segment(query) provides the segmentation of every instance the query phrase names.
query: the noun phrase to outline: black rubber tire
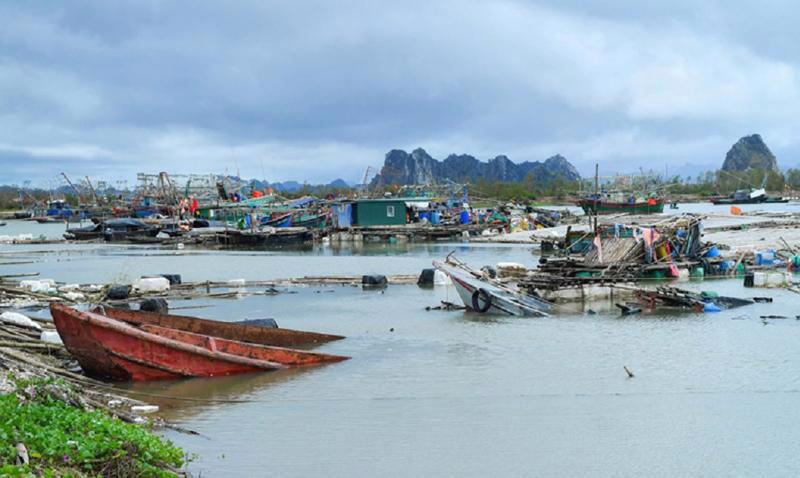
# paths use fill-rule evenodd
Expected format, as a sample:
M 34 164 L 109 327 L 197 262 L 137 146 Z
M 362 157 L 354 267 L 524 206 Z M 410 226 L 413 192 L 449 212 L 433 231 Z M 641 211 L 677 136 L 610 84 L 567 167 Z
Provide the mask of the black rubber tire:
M 417 284 L 421 286 L 433 286 L 434 284 L 435 273 L 435 269 L 429 268 L 431 269 L 423 269 L 418 279 Z
M 388 283 L 386 276 L 382 275 L 363 275 L 362 278 L 362 285 L 373 286 L 386 286 Z
M 491 308 L 492 304 L 492 299 L 491 295 L 487 293 L 484 289 L 478 289 L 473 292 L 472 297 L 472 307 L 474 311 L 481 313 L 485 313 Z M 483 299 L 484 305 L 485 306 L 481 307 L 479 299 Z
M 140 311 L 152 312 L 160 314 L 168 314 L 169 310 L 168 302 L 162 298 L 150 298 L 142 301 L 140 305 Z
M 119 285 L 117 286 L 113 286 L 109 288 L 106 294 L 106 298 L 112 300 L 123 300 L 128 299 L 131 290 L 131 286 L 127 285 Z

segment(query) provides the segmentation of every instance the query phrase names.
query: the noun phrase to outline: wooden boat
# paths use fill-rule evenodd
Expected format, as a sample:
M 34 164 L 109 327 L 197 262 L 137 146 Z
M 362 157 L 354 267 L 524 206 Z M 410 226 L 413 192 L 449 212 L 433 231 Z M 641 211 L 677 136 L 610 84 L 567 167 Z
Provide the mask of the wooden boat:
M 597 196 L 593 195 L 586 196 L 576 201 L 576 204 L 582 208 L 585 214 L 590 215 L 597 214 L 601 215 L 606 214 L 616 214 L 620 213 L 635 214 L 656 214 L 663 213 L 664 207 L 664 198 L 652 197 L 646 199 L 638 198 L 631 194 L 612 193 L 608 193 Z
M 67 229 L 63 235 L 64 238 L 68 240 L 94 240 L 103 238 L 103 232 L 101 223 L 89 226 Z
M 463 264 L 448 257 L 448 261 L 444 263 L 434 261 L 434 267 L 449 276 L 465 306 L 470 310 L 481 313 L 518 316 L 549 316 L 548 311 L 552 309 L 552 304 L 529 295 L 523 292 L 511 290 L 507 285 L 496 283 L 480 277 L 480 273 L 471 270 Z
M 287 212 L 289 213 L 276 214 L 263 218 L 261 222 L 263 226 L 276 227 L 281 227 L 283 228 L 292 226 L 293 218 L 293 212 Z
M 713 304 L 717 310 L 723 310 L 740 307 L 753 304 L 754 300 L 731 297 L 711 295 L 706 295 L 672 287 L 665 286 L 654 289 L 656 290 L 642 289 L 634 289 L 635 293 L 640 302 L 646 307 L 653 308 L 660 304 L 669 307 L 674 307 L 691 309 L 697 312 L 703 312 L 706 308 L 708 304 Z
M 306 244 L 313 241 L 313 233 L 305 228 L 281 228 L 270 231 L 247 231 L 232 229 L 227 229 L 216 233 L 216 240 L 218 244 L 229 246 L 254 247 L 285 246 Z
M 324 213 L 322 214 L 315 214 L 301 215 L 294 220 L 292 225 L 296 227 L 319 228 L 323 227 L 329 222 L 330 214 L 328 213 Z
M 774 203 L 786 203 L 790 200 L 779 197 L 768 196 L 765 190 L 762 188 L 760 189 L 738 190 L 729 196 L 716 196 L 711 198 L 710 201 L 715 205 L 728 205 L 751 204 Z
M 69 228 L 64 234 L 65 238 L 71 240 L 88 240 L 103 239 L 109 242 L 114 242 L 125 241 L 135 237 L 155 237 L 160 231 L 159 227 L 147 224 L 137 219 L 125 218 L 119 219 L 112 219 L 89 226 L 81 228 Z
M 343 339 L 343 336 L 281 328 L 269 328 L 246 323 L 224 322 L 185 316 L 173 315 L 113 308 L 105 308 L 105 315 L 114 319 L 136 325 L 149 324 L 232 340 L 283 347 L 302 347 L 319 345 L 330 342 Z
M 307 366 L 342 361 L 349 357 L 309 352 L 284 347 L 301 344 L 315 344 L 343 338 L 339 336 L 220 322 L 196 318 L 108 308 L 82 312 L 62 304 L 53 303 L 50 308 L 55 325 L 68 351 L 75 356 L 83 369 L 89 376 L 118 381 L 137 381 L 220 376 L 260 371 L 268 371 L 293 366 Z

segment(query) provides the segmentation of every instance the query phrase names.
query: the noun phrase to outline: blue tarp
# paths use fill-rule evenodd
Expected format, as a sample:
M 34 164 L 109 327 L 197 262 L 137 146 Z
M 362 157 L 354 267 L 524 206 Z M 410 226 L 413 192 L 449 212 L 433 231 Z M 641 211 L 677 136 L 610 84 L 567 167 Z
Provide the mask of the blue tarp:
M 334 228 L 348 228 L 352 226 L 352 204 L 348 203 L 343 204 L 334 204 L 332 207 L 332 220 Z
M 317 198 L 307 196 L 306 197 L 300 198 L 296 200 L 291 201 L 288 205 L 292 208 L 300 208 L 306 206 L 315 202 Z

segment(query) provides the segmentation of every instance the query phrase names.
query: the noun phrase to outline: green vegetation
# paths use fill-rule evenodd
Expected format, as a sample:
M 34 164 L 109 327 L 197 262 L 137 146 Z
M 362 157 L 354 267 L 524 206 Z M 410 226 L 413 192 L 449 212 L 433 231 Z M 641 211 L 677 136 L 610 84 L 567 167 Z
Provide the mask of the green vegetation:
M 792 169 L 788 170 L 786 176 L 776 171 L 767 171 L 759 169 L 749 169 L 745 171 L 733 173 L 723 171 L 711 172 L 711 171 L 698 175 L 695 179 L 676 176 L 665 182 L 669 185 L 669 192 L 677 194 L 693 194 L 703 196 L 709 196 L 717 194 L 727 195 L 739 189 L 758 188 L 763 184 L 766 176 L 765 186 L 768 191 L 781 192 L 787 187 L 794 189 L 800 186 L 800 171 Z M 788 178 L 795 177 L 794 185 Z
M 654 174 L 638 176 L 617 176 L 613 178 L 602 178 L 600 188 L 641 191 L 646 193 L 658 192 L 668 197 L 672 195 L 691 195 L 705 197 L 719 194 L 728 195 L 739 189 L 757 188 L 761 186 L 766 176 L 766 190 L 779 193 L 787 189 L 800 190 L 800 169 L 788 169 L 785 176 L 778 172 L 770 170 L 749 169 L 743 172 L 732 173 L 721 171 L 709 171 L 694 178 L 690 177 L 673 176 L 667 178 Z M 470 187 L 471 194 L 477 197 L 506 201 L 513 199 L 521 201 L 534 201 L 541 198 L 562 200 L 577 196 L 580 190 L 590 191 L 594 189 L 594 178 L 585 178 L 583 182 L 555 179 L 546 184 L 535 183 L 531 177 L 519 182 L 479 181 Z
M 0 396 L 0 476 L 24 477 L 33 476 L 111 476 L 166 477 L 177 476 L 172 470 L 177 470 L 185 464 L 184 452 L 170 443 L 166 442 L 143 426 L 128 424 L 99 411 L 86 411 L 61 401 L 64 394 L 70 393 L 65 384 L 56 384 L 52 381 L 30 382 L 17 381 L 18 393 Z M 29 466 L 15 467 L 16 443 L 23 443 L 27 449 L 30 460 Z
M 470 195 L 506 201 L 511 200 L 526 201 L 534 201 L 542 197 L 547 197 L 562 200 L 577 195 L 580 186 L 579 182 L 556 179 L 545 185 L 535 183 L 530 175 L 525 180 L 518 182 L 505 182 L 480 180 L 474 185 L 470 186 Z
M 787 170 L 785 179 L 786 187 L 793 190 L 800 190 L 800 169 L 791 168 Z

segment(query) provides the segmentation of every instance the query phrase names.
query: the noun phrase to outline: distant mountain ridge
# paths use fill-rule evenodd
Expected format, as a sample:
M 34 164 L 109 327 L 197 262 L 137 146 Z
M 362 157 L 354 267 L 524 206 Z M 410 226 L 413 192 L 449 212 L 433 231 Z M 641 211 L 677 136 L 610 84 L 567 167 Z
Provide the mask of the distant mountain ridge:
M 500 155 L 485 162 L 466 154 L 457 155 L 453 153 L 441 161 L 431 157 L 423 148 L 418 148 L 409 153 L 403 150 L 391 150 L 386 155 L 383 167 L 372 183 L 385 184 L 435 184 L 449 180 L 459 182 L 475 182 L 481 179 L 489 181 L 514 182 L 522 181 L 530 174 L 537 183 L 548 184 L 558 179 L 573 181 L 580 179 L 580 174 L 568 160 L 559 154 L 542 161 L 514 163 L 506 155 Z
M 275 192 L 290 193 L 295 193 L 305 188 L 315 190 L 327 188 L 342 189 L 346 189 L 351 187 L 351 185 L 342 179 L 339 178 L 327 184 L 304 184 L 294 180 L 279 182 L 275 182 L 271 183 L 266 181 L 256 180 L 244 181 L 248 184 L 254 184 L 256 189 L 260 190 L 264 190 L 271 187 Z

